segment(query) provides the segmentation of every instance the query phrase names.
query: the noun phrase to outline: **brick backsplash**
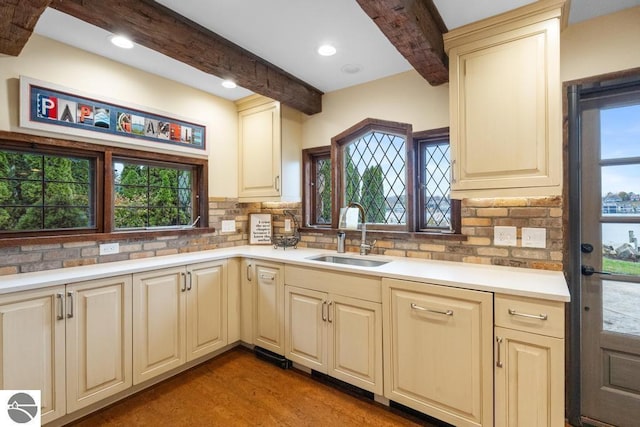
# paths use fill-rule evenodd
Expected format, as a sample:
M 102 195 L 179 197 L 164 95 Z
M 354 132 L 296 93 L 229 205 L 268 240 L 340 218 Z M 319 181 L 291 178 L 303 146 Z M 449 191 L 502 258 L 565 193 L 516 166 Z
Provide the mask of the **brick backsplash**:
M 421 237 L 407 239 L 408 234 L 401 234 L 396 237 L 389 232 L 379 239 L 372 253 L 417 258 L 512 266 L 551 270 L 563 270 L 563 213 L 561 197 L 533 198 L 467 199 L 462 201 L 462 232 L 467 240 Z M 119 254 L 99 256 L 99 242 L 87 241 L 0 248 L 0 275 L 4 275 L 110 262 L 197 251 L 248 244 L 248 221 L 250 213 L 271 213 L 273 217 L 274 235 L 284 234 L 285 210 L 292 211 L 300 223 L 301 213 L 301 203 L 240 203 L 237 199 L 221 198 L 210 198 L 209 203 L 210 226 L 216 228 L 215 232 L 198 235 L 161 237 L 147 240 L 121 240 Z M 301 233 L 300 247 L 306 247 L 336 250 L 335 231 L 318 231 L 305 229 Z M 521 227 L 546 228 L 547 244 L 545 249 L 521 247 Z M 518 247 L 493 246 L 493 228 L 497 225 L 518 226 Z M 360 232 L 351 231 L 347 233 L 346 248 L 348 252 L 358 252 Z M 221 220 L 236 220 L 236 232 L 221 233 Z M 371 233 L 371 239 L 377 238 Z
M 499 265 L 561 271 L 563 267 L 563 220 L 562 197 L 520 198 L 476 199 L 466 199 L 462 201 L 462 233 L 467 240 L 435 238 L 424 236 L 408 239 L 406 234 L 401 234 L 396 238 L 390 233 L 384 235 L 384 240 L 378 240 L 372 253 L 376 254 L 438 260 Z M 302 235 L 302 246 L 331 250 L 335 250 L 336 246 L 335 232 L 305 231 Z M 521 227 L 546 228 L 546 248 L 523 248 L 521 241 Z M 517 246 L 494 246 L 493 241 L 493 226 L 517 226 Z M 360 242 L 360 233 L 355 231 L 347 233 L 346 250 L 357 253 Z M 373 232 L 368 237 L 374 239 Z

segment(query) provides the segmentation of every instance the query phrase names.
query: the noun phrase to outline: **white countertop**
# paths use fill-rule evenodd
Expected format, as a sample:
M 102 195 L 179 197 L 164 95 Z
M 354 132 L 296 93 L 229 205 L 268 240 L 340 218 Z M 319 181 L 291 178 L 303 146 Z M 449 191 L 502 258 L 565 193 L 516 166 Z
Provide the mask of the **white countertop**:
M 366 258 L 390 261 L 389 263 L 376 267 L 362 267 L 309 260 L 308 258 L 320 255 L 336 255 L 360 258 L 354 253 L 338 254 L 334 251 L 303 248 L 276 249 L 270 246 L 241 246 L 190 253 L 108 263 L 4 276 L 0 276 L 0 294 L 96 279 L 123 274 L 127 274 L 206 261 L 238 257 L 254 258 L 309 267 L 382 277 L 408 280 L 499 293 L 567 302 L 571 299 L 563 273 L 541 270 L 440 261 L 373 255 L 367 255 Z

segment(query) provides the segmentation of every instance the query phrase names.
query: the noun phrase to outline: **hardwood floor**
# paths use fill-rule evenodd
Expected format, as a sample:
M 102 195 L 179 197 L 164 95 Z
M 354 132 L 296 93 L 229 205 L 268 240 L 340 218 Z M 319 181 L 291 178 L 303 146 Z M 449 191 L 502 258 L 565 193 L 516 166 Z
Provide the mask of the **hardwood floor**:
M 188 371 L 80 420 L 72 425 L 79 426 L 224 426 L 419 426 L 431 426 L 431 424 L 363 398 L 350 395 L 329 385 L 324 384 L 297 370 L 284 370 L 256 358 L 252 352 L 239 347 Z

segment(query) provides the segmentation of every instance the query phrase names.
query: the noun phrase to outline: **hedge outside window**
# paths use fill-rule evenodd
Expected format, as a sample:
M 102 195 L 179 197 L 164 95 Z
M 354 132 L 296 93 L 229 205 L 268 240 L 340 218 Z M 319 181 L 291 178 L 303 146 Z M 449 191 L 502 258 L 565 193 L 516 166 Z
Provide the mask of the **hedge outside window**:
M 190 168 L 178 167 L 173 165 L 149 163 L 125 159 L 117 159 L 113 161 L 114 169 L 114 221 L 115 229 L 123 229 L 188 225 L 193 222 L 193 190 L 192 185 L 194 172 Z
M 1 149 L 0 154 L 0 231 L 5 232 L 21 231 L 28 232 L 60 230 L 93 230 L 96 224 L 95 181 L 96 162 L 94 158 L 84 158 L 71 155 L 67 156 L 44 152 L 11 150 Z

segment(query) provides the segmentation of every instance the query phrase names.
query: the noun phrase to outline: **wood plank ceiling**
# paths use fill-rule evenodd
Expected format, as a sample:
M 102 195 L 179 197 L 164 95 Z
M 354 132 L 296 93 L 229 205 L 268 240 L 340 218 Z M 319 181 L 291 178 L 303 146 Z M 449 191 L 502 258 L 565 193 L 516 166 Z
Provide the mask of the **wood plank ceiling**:
M 322 92 L 274 65 L 190 20 L 151 0 L 121 0 L 114 2 L 99 0 L 0 0 L 0 54 L 18 56 L 31 35 L 39 17 L 48 6 L 113 33 L 127 34 L 137 43 L 201 70 L 224 79 L 231 79 L 244 88 L 274 99 L 310 115 L 322 112 Z M 388 38 L 422 76 L 434 86 L 448 81 L 447 59 L 443 49 L 442 34 L 446 28 L 431 0 L 357 0 L 361 7 L 374 21 Z

